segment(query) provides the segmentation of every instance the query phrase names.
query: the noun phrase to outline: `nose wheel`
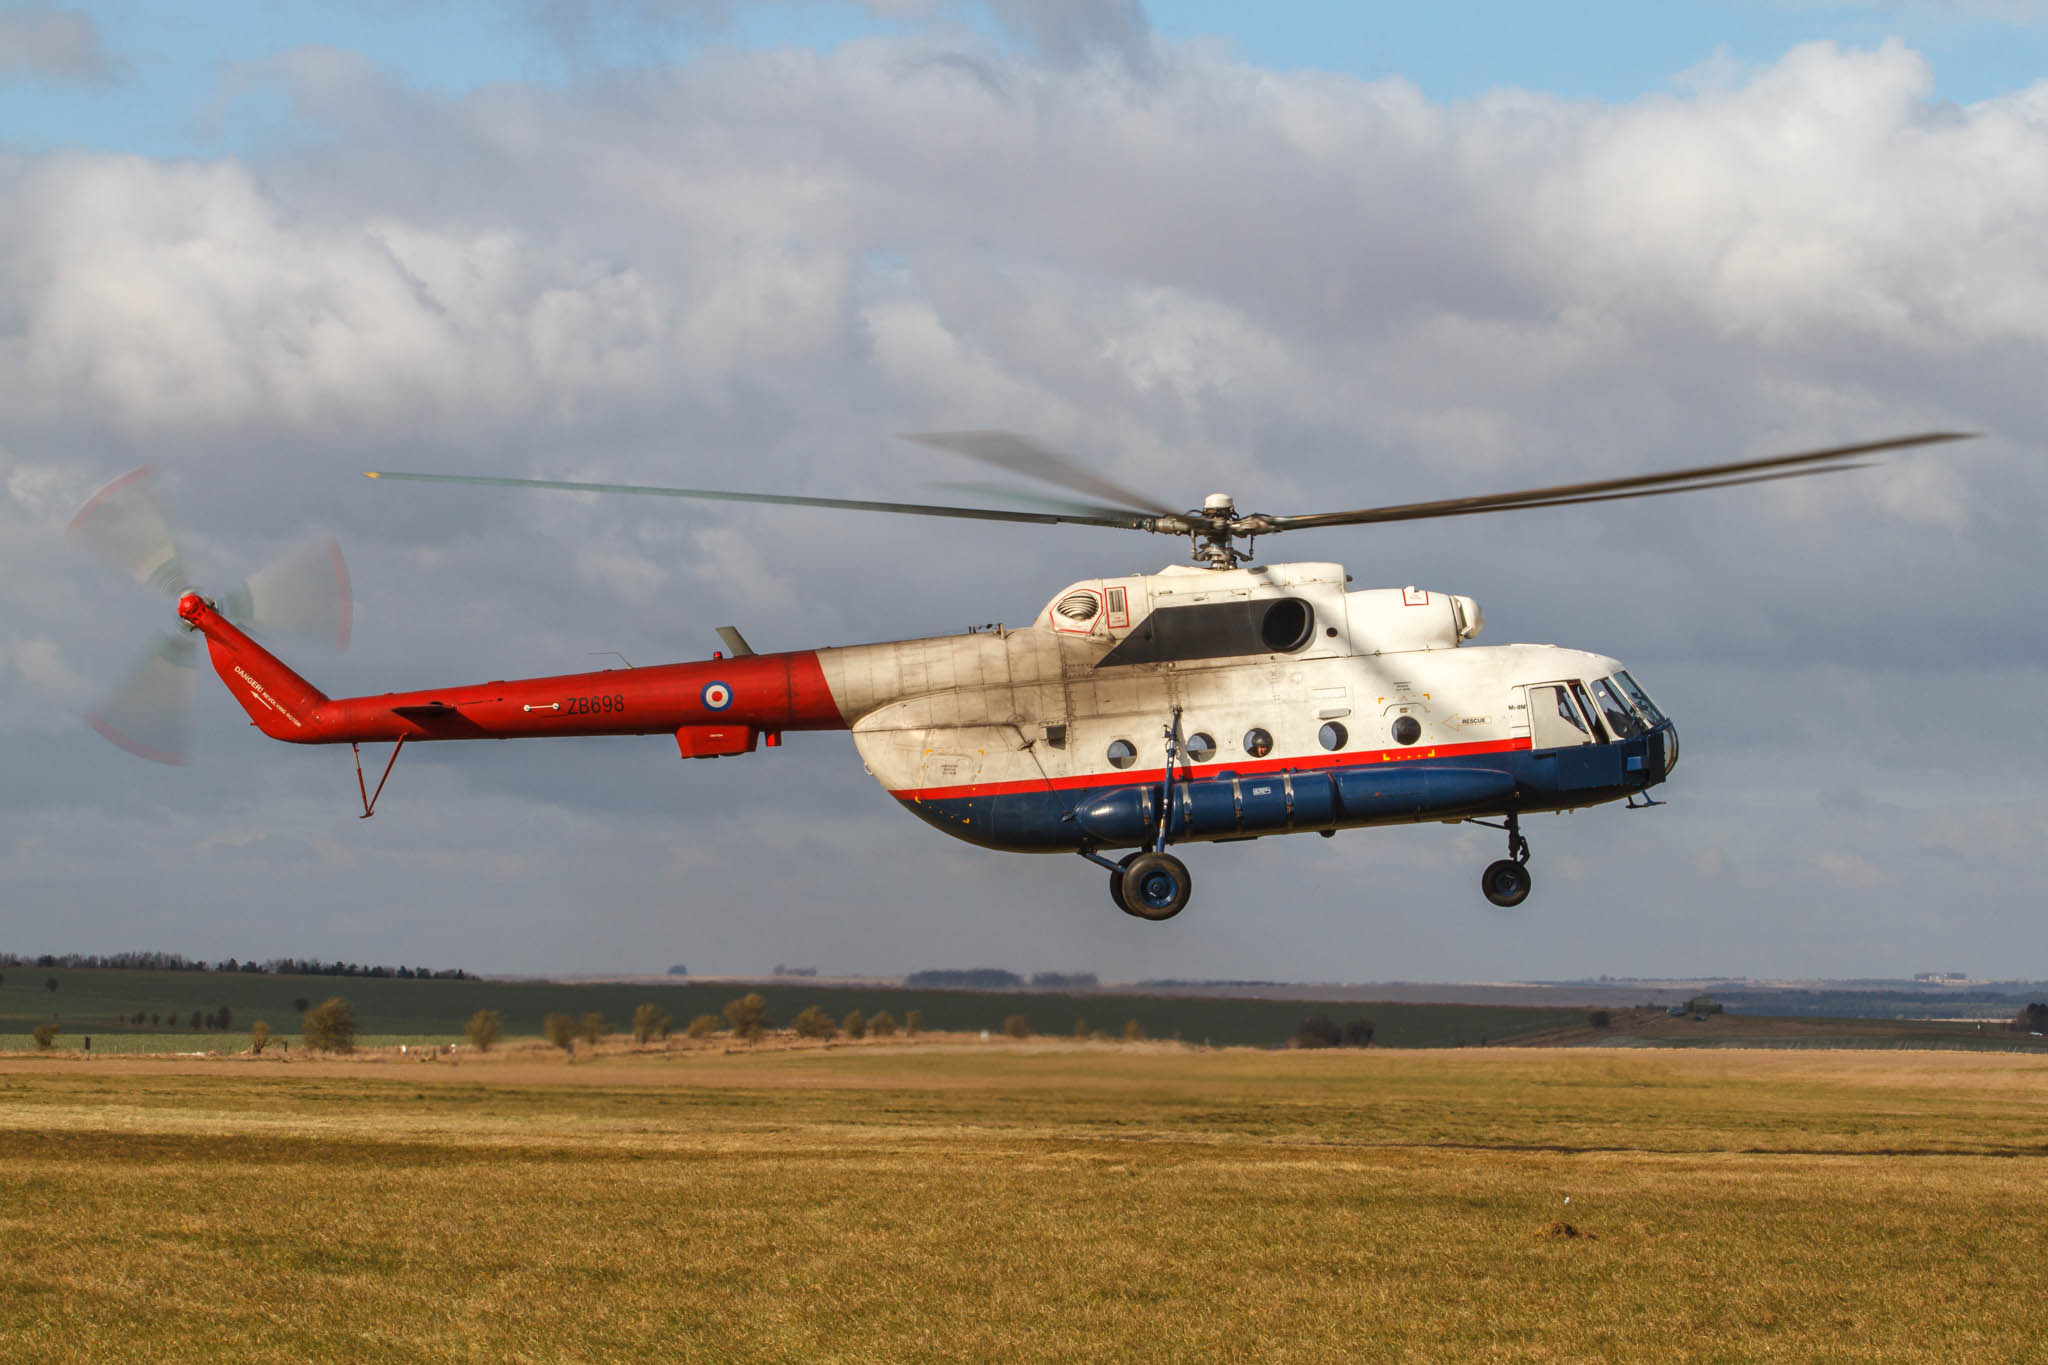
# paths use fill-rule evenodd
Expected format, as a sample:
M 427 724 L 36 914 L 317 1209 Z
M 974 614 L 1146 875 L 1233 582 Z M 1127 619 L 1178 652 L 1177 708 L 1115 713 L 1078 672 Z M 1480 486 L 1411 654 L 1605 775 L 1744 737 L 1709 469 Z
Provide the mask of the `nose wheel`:
M 1509 857 L 1490 864 L 1482 874 L 1482 891 L 1488 901 L 1497 907 L 1511 908 L 1520 904 L 1528 897 L 1532 888 L 1532 879 L 1526 865 L 1530 857 L 1528 841 L 1520 834 L 1518 815 L 1510 813 L 1503 827 L 1509 835 Z

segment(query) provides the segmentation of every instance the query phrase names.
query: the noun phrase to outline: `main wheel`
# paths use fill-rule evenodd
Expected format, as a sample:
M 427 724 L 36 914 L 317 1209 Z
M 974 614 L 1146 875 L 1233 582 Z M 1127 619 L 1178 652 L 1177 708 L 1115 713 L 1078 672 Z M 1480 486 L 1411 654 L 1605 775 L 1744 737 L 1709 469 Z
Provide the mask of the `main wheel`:
M 1482 874 L 1482 890 L 1487 900 L 1497 907 L 1509 908 L 1520 904 L 1528 897 L 1532 886 L 1531 876 L 1524 865 L 1511 859 L 1503 859 L 1490 864 Z
M 1134 852 L 1124 856 L 1120 861 L 1119 869 L 1111 874 L 1110 896 L 1117 908 L 1127 914 L 1136 914 L 1125 897 L 1123 887 L 1123 872 L 1143 853 Z
M 1126 862 L 1117 887 L 1127 912 L 1137 917 L 1153 921 L 1163 921 L 1179 913 L 1188 902 L 1191 891 L 1191 877 L 1187 868 L 1180 860 L 1167 853 L 1142 853 Z

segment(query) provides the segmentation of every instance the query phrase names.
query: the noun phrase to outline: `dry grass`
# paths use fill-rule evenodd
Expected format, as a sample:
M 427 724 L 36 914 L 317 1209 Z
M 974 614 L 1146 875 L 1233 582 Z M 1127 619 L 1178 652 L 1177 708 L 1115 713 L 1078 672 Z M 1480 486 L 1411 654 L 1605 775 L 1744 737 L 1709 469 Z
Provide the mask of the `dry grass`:
M 0 1061 L 0 1354 L 9 1359 L 1360 1360 L 2022 1360 L 2039 1351 L 2048 1278 L 2048 1061 L 1953 1054 L 1504 1052 L 1279 1054 L 995 1044 L 610 1058 L 576 1066 L 519 1054 L 482 1064 Z

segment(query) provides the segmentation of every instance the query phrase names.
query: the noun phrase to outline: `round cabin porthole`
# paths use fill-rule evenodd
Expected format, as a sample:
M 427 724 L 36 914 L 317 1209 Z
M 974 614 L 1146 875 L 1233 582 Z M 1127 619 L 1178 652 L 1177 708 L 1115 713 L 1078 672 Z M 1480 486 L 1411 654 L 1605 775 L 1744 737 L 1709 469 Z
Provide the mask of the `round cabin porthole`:
M 1194 763 L 1206 763 L 1214 758 L 1217 746 L 1213 737 L 1204 732 L 1196 732 L 1186 738 L 1184 747 L 1188 760 Z
M 1415 744 L 1421 735 L 1421 725 L 1413 716 L 1403 715 L 1394 721 L 1392 728 L 1392 737 L 1397 744 L 1405 746 Z
M 1118 738 L 1108 746 L 1106 757 L 1112 767 L 1119 770 L 1127 769 L 1133 765 L 1137 756 L 1136 748 L 1129 740 Z
M 1253 758 L 1262 758 L 1271 752 L 1273 745 L 1272 736 L 1263 728 L 1253 728 L 1246 733 L 1243 740 L 1243 748 L 1246 755 Z
M 1270 603 L 1260 618 L 1259 633 L 1261 641 L 1268 650 L 1281 653 L 1292 652 L 1304 646 L 1314 634 L 1313 611 L 1305 600 L 1295 598 L 1284 598 Z
M 1319 741 L 1325 750 L 1334 751 L 1342 749 L 1348 741 L 1348 732 L 1345 726 L 1335 721 L 1324 723 L 1319 732 Z

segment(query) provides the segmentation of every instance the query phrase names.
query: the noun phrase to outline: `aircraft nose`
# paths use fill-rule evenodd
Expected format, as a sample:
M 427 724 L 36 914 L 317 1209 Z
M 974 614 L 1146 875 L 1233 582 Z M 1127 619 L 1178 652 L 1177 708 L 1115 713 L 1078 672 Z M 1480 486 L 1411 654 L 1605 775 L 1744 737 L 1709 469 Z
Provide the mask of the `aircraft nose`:
M 1671 723 L 1667 725 L 1664 737 L 1664 774 L 1667 778 L 1675 768 L 1679 755 L 1680 745 L 1675 723 Z

